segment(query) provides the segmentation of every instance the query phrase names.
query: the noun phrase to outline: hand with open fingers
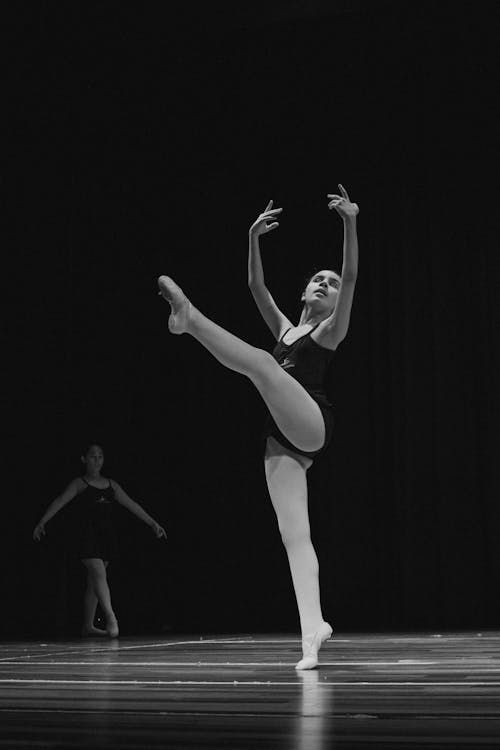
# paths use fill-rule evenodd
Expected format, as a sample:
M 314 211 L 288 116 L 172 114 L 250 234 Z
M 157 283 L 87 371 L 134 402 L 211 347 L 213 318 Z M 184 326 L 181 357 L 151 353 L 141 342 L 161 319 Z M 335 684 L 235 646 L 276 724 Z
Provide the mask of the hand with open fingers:
M 33 532 L 33 539 L 36 541 L 40 541 L 42 536 L 45 535 L 45 525 L 42 523 L 38 523 Z
M 268 232 L 279 226 L 279 224 L 276 220 L 283 209 L 279 208 L 273 209 L 273 201 L 270 200 L 265 210 L 259 216 L 250 228 L 249 233 L 255 237 Z
M 327 207 L 330 209 L 334 208 L 341 217 L 345 219 L 346 218 L 355 217 L 359 212 L 359 208 L 357 204 L 350 201 L 348 194 L 344 187 L 340 184 L 338 185 L 341 195 L 333 194 L 329 194 L 326 196 L 330 199 Z
M 151 527 L 155 536 L 159 539 L 163 538 L 166 539 L 167 535 L 166 536 L 166 532 L 162 526 L 161 526 L 156 522 L 155 521 Z

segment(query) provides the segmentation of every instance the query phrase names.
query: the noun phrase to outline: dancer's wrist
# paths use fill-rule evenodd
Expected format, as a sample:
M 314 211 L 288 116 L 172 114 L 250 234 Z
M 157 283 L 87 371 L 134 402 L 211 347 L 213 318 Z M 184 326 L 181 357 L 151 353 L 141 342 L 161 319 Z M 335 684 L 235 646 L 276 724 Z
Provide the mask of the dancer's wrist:
M 357 221 L 357 215 L 344 215 L 342 218 L 345 225 L 349 225 L 353 227 L 356 227 Z

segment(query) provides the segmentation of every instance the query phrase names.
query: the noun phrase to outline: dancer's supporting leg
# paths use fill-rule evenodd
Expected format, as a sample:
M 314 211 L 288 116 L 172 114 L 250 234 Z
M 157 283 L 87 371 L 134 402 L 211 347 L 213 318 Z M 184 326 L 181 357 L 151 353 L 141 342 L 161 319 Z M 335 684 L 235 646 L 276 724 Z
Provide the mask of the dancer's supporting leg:
M 318 665 L 317 654 L 323 640 L 331 636 L 332 631 L 329 625 L 323 621 L 320 600 L 319 577 L 319 567 L 317 558 L 310 536 L 306 471 L 312 465 L 312 460 L 288 450 L 282 446 L 273 438 L 269 437 L 266 444 L 265 471 L 270 497 L 277 516 L 279 528 L 288 557 L 299 613 L 303 643 L 303 658 L 297 665 L 297 669 L 311 669 Z
M 98 598 L 94 589 L 93 579 L 89 571 L 87 569 L 87 587 L 84 595 L 83 612 L 83 618 L 82 635 L 87 636 L 107 636 L 108 634 L 106 630 L 95 627 L 94 623 L 98 602 Z M 109 565 L 106 560 L 104 563 L 105 569 Z
M 305 451 L 315 451 L 323 445 L 325 433 L 324 422 L 318 405 L 299 383 L 281 368 L 269 353 L 248 344 L 225 330 L 207 318 L 188 301 L 179 287 L 169 277 L 161 276 L 158 281 L 161 294 L 168 300 L 173 310 L 169 319 L 169 328 L 174 333 L 189 333 L 201 343 L 217 360 L 230 369 L 247 376 L 258 389 L 282 433 L 298 448 Z
M 319 569 L 317 557 L 311 541 L 308 511 L 308 498 L 306 472 L 313 460 L 295 454 L 281 447 L 271 436 L 267 442 L 265 460 L 265 472 L 270 496 L 276 514 L 283 543 L 287 553 L 299 611 L 301 629 L 304 634 L 314 632 L 323 620 L 320 603 L 319 584 Z
M 111 597 L 106 575 L 106 568 L 102 559 L 96 558 L 88 558 L 81 560 L 87 569 L 92 582 L 93 588 L 106 619 L 107 633 L 110 637 L 117 637 L 119 632 L 117 620 L 112 607 L 111 601 Z

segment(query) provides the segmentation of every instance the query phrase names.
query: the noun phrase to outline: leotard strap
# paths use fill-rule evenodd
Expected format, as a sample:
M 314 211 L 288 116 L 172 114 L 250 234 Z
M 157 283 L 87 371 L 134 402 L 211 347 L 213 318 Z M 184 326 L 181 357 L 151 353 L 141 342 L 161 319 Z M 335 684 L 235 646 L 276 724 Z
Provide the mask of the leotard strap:
M 101 488 L 104 489 L 108 489 L 110 488 L 114 490 L 113 486 L 110 479 L 108 477 L 108 486 L 105 488 Z M 92 484 L 91 486 L 84 477 L 81 477 L 83 481 L 87 484 L 87 486 L 91 487 L 95 489 L 102 489 L 100 488 L 94 487 Z
M 281 342 L 283 342 L 284 337 L 288 331 L 290 331 L 292 327 L 290 327 L 283 333 L 282 337 L 278 340 Z

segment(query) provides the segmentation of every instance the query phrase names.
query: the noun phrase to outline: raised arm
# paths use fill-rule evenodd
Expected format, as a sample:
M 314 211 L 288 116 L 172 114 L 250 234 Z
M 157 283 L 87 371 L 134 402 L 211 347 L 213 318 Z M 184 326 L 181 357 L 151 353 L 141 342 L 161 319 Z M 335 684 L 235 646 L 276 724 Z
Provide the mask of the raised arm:
M 45 534 L 45 524 L 52 518 L 68 503 L 78 494 L 81 480 L 77 479 L 73 479 L 61 494 L 53 501 L 50 504 L 35 528 L 33 532 L 33 537 L 36 541 L 40 541 L 41 536 Z
M 339 184 L 341 195 L 328 194 L 330 201 L 328 205 L 330 209 L 334 208 L 344 221 L 343 262 L 340 285 L 334 312 L 330 317 L 323 321 L 314 333 L 315 340 L 320 344 L 334 350 L 347 334 L 358 271 L 358 245 L 356 223 L 356 219 L 359 209 L 357 204 L 351 202 L 345 188 Z
M 250 227 L 249 234 L 248 279 L 248 284 L 253 297 L 261 314 L 277 341 L 291 325 L 287 317 L 280 311 L 265 284 L 259 244 L 259 236 L 270 231 L 280 225 L 276 220 L 282 208 L 272 209 L 273 201 L 271 200 L 264 211 Z
M 166 532 L 139 504 L 129 497 L 115 480 L 110 480 L 117 501 L 149 526 L 150 526 L 157 537 L 166 539 Z

